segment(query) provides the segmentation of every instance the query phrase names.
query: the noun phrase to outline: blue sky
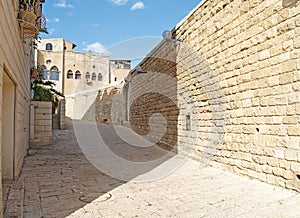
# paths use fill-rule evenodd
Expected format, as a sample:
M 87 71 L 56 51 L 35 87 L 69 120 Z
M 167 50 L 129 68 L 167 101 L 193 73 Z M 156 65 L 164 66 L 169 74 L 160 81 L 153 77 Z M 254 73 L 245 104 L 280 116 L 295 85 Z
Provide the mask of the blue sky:
M 165 30 L 170 30 L 194 8 L 199 4 L 200 0 L 103 0 L 47 0 L 43 6 L 43 13 L 47 19 L 47 27 L 49 34 L 41 34 L 41 38 L 63 38 L 76 44 L 76 51 L 85 51 L 95 53 L 108 53 L 112 58 L 127 59 L 137 59 L 149 52 L 161 39 L 162 32 Z M 122 52 L 118 52 L 118 49 L 122 47 Z

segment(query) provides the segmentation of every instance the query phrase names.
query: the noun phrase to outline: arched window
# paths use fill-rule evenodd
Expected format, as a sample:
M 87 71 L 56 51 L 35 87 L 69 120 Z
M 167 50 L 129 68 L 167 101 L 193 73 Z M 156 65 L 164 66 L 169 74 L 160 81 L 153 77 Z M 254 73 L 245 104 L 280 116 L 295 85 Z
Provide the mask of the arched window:
M 81 73 L 78 71 L 76 71 L 75 74 L 75 79 L 81 79 Z
M 70 69 L 67 73 L 67 79 L 73 79 L 73 73 Z
M 59 70 L 56 66 L 52 66 L 54 67 L 51 67 L 50 72 L 50 78 L 48 79 L 53 80 L 57 80 L 58 82 L 59 78 Z
M 92 80 L 96 80 L 96 76 L 97 77 L 95 72 L 93 72 L 92 75 Z
M 40 67 L 42 74 L 43 75 L 39 75 L 41 79 L 46 80 L 48 80 L 48 73 L 47 69 L 45 65 L 44 65 L 40 66 Z
M 85 77 L 87 80 L 90 79 L 90 73 L 88 71 L 85 75 Z
M 98 76 L 98 81 L 103 81 L 103 77 L 101 73 L 99 73 Z
M 52 51 L 53 49 L 53 45 L 51 43 L 47 43 L 46 46 L 46 50 L 48 51 Z

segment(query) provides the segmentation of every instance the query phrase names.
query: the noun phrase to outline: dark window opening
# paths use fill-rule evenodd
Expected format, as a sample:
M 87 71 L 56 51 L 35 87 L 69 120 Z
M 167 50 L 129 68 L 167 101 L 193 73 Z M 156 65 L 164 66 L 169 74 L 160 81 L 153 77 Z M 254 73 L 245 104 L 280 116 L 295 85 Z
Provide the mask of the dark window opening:
M 47 43 L 46 46 L 46 50 L 48 51 L 52 51 L 53 49 L 53 45 L 51 43 Z
M 88 71 L 85 76 L 85 77 L 87 80 L 90 79 L 90 73 Z
M 92 80 L 96 80 L 96 76 L 97 77 L 95 72 L 94 74 L 93 72 L 92 76 Z
M 73 73 L 70 69 L 67 73 L 67 79 L 73 79 Z
M 103 77 L 101 73 L 99 73 L 98 76 L 98 81 L 102 81 L 103 79 Z
M 76 71 L 75 74 L 75 79 L 81 79 L 81 73 L 78 71 Z

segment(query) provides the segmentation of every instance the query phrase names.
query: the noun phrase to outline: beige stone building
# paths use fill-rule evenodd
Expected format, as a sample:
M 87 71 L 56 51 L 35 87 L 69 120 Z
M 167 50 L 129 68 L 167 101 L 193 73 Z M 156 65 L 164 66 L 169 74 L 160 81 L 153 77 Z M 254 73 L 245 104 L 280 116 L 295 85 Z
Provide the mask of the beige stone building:
M 38 46 L 37 62 L 44 71 L 44 79 L 53 81 L 56 85 L 56 89 L 66 95 L 91 89 L 101 88 L 109 83 L 109 56 L 87 53 L 77 52 L 73 50 L 76 46 L 76 45 L 61 38 L 53 38 L 49 39 L 42 39 Z
M 9 1 L 1 1 L 0 6 L 0 61 L 0 149 L 1 153 L 0 169 L 0 173 L 2 180 L 9 180 L 16 179 L 19 175 L 23 162 L 24 157 L 26 156 L 29 145 L 29 113 L 31 96 L 30 83 L 30 70 L 34 65 L 34 49 L 30 46 L 30 42 L 34 39 L 40 29 L 43 28 L 42 24 L 44 20 L 41 11 L 41 7 L 40 3 L 45 1 L 36 0 L 26 4 L 22 1 L 11 0 Z M 2 202 L 0 202 L 0 216 L 2 216 Z M 2 201 L 2 188 L 0 194 Z
M 66 96 L 66 114 L 68 117 L 81 119 L 95 100 L 93 93 L 108 86 L 122 82 L 130 69 L 130 61 L 126 60 L 110 60 L 108 56 L 104 55 L 79 52 L 73 50 L 76 46 L 76 45 L 62 38 L 50 38 L 48 39 L 42 39 L 38 45 L 37 60 L 37 64 L 43 69 L 44 73 L 43 78 L 46 80 L 50 80 L 56 84 L 56 89 Z

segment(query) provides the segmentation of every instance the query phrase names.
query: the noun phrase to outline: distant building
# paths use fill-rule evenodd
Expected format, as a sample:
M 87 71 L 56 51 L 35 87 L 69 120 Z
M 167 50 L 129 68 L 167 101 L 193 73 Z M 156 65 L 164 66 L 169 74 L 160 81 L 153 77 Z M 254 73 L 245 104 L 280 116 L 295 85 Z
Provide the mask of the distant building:
M 119 83 L 126 77 L 130 70 L 131 60 L 110 60 L 107 55 L 78 52 L 73 50 L 77 45 L 62 38 L 50 38 L 48 39 L 42 39 L 38 45 L 38 50 L 36 59 L 38 64 L 43 70 L 43 78 L 46 80 L 50 80 L 56 84 L 56 89 L 66 96 L 75 94 L 79 95 L 84 92 L 91 90 L 99 90 L 115 83 Z M 66 100 L 66 106 L 67 110 L 66 112 L 67 116 L 73 117 L 71 110 L 75 102 Z
M 124 78 L 129 72 L 131 68 L 131 61 L 129 60 L 110 60 L 110 66 L 111 76 L 111 80 L 109 81 L 114 82 L 119 81 L 124 79 Z

